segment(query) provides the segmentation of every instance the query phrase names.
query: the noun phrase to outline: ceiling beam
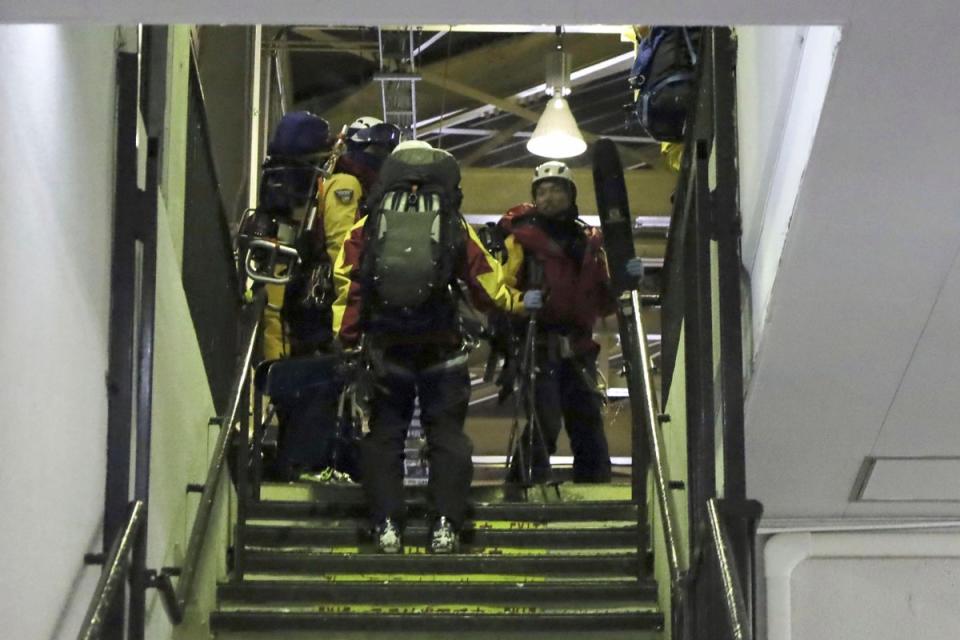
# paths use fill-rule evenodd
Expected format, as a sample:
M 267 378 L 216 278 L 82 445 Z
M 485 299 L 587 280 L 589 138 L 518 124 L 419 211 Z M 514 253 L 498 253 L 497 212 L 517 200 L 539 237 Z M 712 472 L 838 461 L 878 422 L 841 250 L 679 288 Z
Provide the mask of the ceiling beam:
M 482 103 L 493 106 L 502 111 L 506 111 L 531 122 L 537 122 L 539 114 L 508 99 L 500 98 L 482 90 L 439 73 L 421 68 L 419 73 L 423 81 L 438 87 Z
M 434 77 L 446 77 L 460 80 L 467 79 L 472 88 L 477 88 L 494 97 L 513 95 L 544 81 L 542 64 L 528 64 L 527 61 L 539 60 L 556 45 L 552 35 L 541 33 L 526 33 L 488 43 L 476 48 L 419 66 L 418 71 L 426 70 L 433 73 Z M 418 120 L 418 134 L 424 116 L 478 107 L 477 98 L 464 96 L 448 87 L 445 92 L 435 84 L 421 82 L 417 90 Z M 564 39 L 564 46 L 579 63 L 589 66 L 622 54 L 627 47 L 613 36 L 572 34 Z M 359 87 L 346 97 L 322 105 L 323 115 L 332 122 L 345 121 L 364 113 L 376 113 L 381 105 L 379 83 Z M 484 101 L 479 103 L 492 112 L 498 109 Z
M 497 109 L 511 113 L 528 121 L 535 123 L 539 120 L 540 114 L 517 104 L 508 98 L 499 98 L 469 85 L 434 72 L 421 70 L 420 75 L 423 81 L 497 108 Z M 580 132 L 588 143 L 596 141 L 598 136 L 587 132 Z
M 505 133 L 505 131 L 493 129 L 444 127 L 442 131 L 444 135 L 451 135 L 471 137 L 489 137 Z M 651 137 L 616 135 L 609 135 L 603 134 L 602 136 L 616 142 L 630 144 L 656 144 L 659 142 Z M 521 130 L 530 124 L 525 121 L 518 129 L 512 132 L 511 136 L 505 137 L 528 138 L 532 137 L 532 132 L 526 132 Z M 419 137 L 432 137 L 440 134 L 440 129 Z
M 379 63 L 379 54 L 376 46 L 371 43 L 353 42 L 318 28 L 301 27 L 291 29 L 296 33 L 323 47 L 328 47 L 333 51 L 350 54 L 369 61 Z M 286 46 L 293 49 L 297 49 L 298 43 L 287 41 Z
M 524 120 L 520 120 L 514 124 L 498 132 L 490 131 L 491 137 L 475 149 L 471 151 L 461 160 L 461 164 L 466 165 L 470 165 L 486 155 L 500 147 L 501 145 L 525 128 L 529 126 L 528 122 Z
M 634 52 L 625 52 L 574 71 L 571 75 L 571 89 L 582 85 L 623 71 L 632 67 Z M 495 109 L 495 105 L 487 103 L 483 106 L 466 111 L 460 110 L 453 113 L 420 119 L 420 123 L 423 127 L 418 134 L 422 136 L 440 129 L 465 123 L 491 114 Z M 506 99 L 513 102 L 522 100 L 545 90 L 545 83 L 522 90 Z

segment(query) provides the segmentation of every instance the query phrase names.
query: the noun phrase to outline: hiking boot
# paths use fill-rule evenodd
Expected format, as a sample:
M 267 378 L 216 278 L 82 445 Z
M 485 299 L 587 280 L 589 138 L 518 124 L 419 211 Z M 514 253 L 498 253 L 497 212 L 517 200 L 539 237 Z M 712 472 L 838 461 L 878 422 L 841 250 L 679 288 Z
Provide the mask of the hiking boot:
M 397 554 L 402 552 L 403 548 L 400 530 L 396 524 L 392 519 L 388 518 L 374 527 L 374 535 L 378 552 L 386 554 Z
M 327 467 L 322 470 L 317 472 L 306 472 L 301 474 L 298 479 L 302 482 L 308 482 L 329 485 L 350 485 L 355 484 L 349 475 L 331 467 Z
M 436 554 L 450 554 L 459 552 L 459 537 L 453 525 L 449 519 L 445 517 L 439 517 L 435 523 L 431 531 L 429 547 L 430 552 Z

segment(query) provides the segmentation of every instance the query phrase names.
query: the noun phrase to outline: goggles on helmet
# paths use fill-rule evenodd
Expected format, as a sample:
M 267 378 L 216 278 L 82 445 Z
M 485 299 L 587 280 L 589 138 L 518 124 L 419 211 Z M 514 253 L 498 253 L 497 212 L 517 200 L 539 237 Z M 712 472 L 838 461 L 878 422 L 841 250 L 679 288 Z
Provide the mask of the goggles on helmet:
M 401 136 L 401 129 L 395 125 L 388 123 L 380 123 L 357 131 L 349 139 L 357 146 L 364 147 L 371 144 L 375 144 L 383 146 L 391 151 L 399 144 Z

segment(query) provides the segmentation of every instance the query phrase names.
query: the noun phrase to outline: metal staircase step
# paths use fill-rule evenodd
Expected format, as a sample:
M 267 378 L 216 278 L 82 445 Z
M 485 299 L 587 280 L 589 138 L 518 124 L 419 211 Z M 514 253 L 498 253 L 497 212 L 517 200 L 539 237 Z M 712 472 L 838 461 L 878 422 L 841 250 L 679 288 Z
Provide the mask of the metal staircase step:
M 316 502 L 345 504 L 364 503 L 365 498 L 360 484 L 326 484 L 314 482 L 276 483 L 264 483 L 260 490 L 263 500 Z M 630 501 L 631 497 L 630 486 L 625 484 L 586 484 L 562 483 L 559 490 L 563 500 L 551 486 L 544 490 L 538 487 L 528 491 L 532 502 L 571 502 L 582 501 L 591 495 L 593 499 Z M 502 501 L 505 489 L 500 481 L 472 485 L 470 492 L 471 500 L 476 503 L 497 502 Z M 408 500 L 422 500 L 426 492 L 424 487 L 408 487 L 405 492 Z M 474 465 L 478 474 L 487 468 L 483 465 Z M 496 465 L 496 475 L 502 475 L 502 465 Z
M 664 624 L 662 614 L 652 610 L 642 610 L 607 612 L 533 613 L 521 610 L 515 613 L 474 613 L 465 607 L 463 612 L 430 614 L 419 612 L 409 614 L 382 612 L 368 614 L 358 613 L 295 613 L 282 610 L 232 611 L 218 611 L 211 614 L 211 628 L 214 632 L 247 631 L 282 632 L 316 630 L 331 632 L 347 631 L 392 632 L 490 632 L 543 631 L 592 633 L 606 631 L 633 630 L 660 630 Z
M 311 575 L 334 574 L 363 575 L 459 575 L 496 574 L 553 577 L 568 576 L 600 578 L 639 577 L 639 559 L 637 553 L 607 553 L 596 555 L 555 554 L 543 555 L 499 555 L 463 554 L 441 555 L 413 554 L 392 555 L 347 553 L 307 553 L 299 551 L 264 551 L 247 549 L 244 553 L 245 573 Z
M 476 582 L 342 581 L 325 582 L 307 581 L 254 581 L 239 583 L 223 583 L 218 586 L 218 599 L 221 604 L 246 604 L 261 605 L 320 602 L 345 605 L 352 604 L 376 603 L 382 606 L 414 602 L 424 605 L 448 603 L 517 606 L 557 607 L 565 603 L 576 603 L 582 606 L 602 604 L 606 606 L 638 605 L 642 603 L 655 603 L 657 595 L 656 583 L 652 580 L 613 582 L 548 583 L 544 582 Z
M 580 502 L 536 503 L 481 503 L 473 506 L 471 516 L 475 520 L 538 522 L 637 521 L 637 506 L 627 501 L 612 501 L 590 502 Z M 249 520 L 305 520 L 334 517 L 366 517 L 367 507 L 361 499 L 356 502 L 318 502 L 258 501 L 249 505 L 248 516 Z M 414 517 L 426 515 L 426 503 L 421 500 L 414 500 L 408 503 L 408 513 Z
M 604 528 L 578 528 L 568 527 L 558 528 L 528 527 L 490 528 L 467 525 L 461 535 L 461 542 L 468 547 L 481 548 L 590 549 L 635 547 L 638 541 L 638 527 L 634 525 L 615 525 Z M 247 547 L 324 547 L 347 546 L 371 543 L 370 531 L 361 521 L 339 521 L 330 526 L 317 527 L 313 526 L 251 525 L 241 527 L 242 539 Z M 404 540 L 408 545 L 423 546 L 427 543 L 428 528 L 423 521 L 409 524 L 404 533 Z

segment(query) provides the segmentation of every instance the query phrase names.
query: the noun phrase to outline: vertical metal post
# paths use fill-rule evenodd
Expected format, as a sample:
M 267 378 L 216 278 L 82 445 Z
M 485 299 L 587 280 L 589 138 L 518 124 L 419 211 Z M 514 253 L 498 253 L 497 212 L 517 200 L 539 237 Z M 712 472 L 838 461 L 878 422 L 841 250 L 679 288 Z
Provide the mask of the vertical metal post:
M 257 25 L 253 31 L 252 41 L 250 45 L 252 59 L 250 68 L 249 103 L 250 114 L 249 131 L 250 140 L 249 153 L 248 193 L 247 206 L 254 209 L 257 205 L 261 157 L 260 145 L 262 128 L 261 117 L 261 111 L 263 104 L 261 88 L 262 62 L 262 25 Z
M 135 267 L 136 276 L 134 302 L 135 331 L 136 417 L 134 426 L 136 435 L 134 491 L 134 500 L 144 504 L 144 520 L 148 522 L 152 428 L 152 398 L 156 279 L 157 195 L 159 135 L 163 129 L 146 130 L 147 137 L 139 142 L 146 146 L 146 190 L 140 193 L 135 244 Z M 146 592 L 148 585 L 147 566 L 147 525 L 139 529 L 135 539 L 130 570 L 130 583 L 128 637 L 132 640 L 142 640 L 145 634 Z M 147 117 L 162 112 L 163 107 L 151 103 L 151 78 L 165 69 L 165 60 L 152 57 L 153 43 L 156 38 L 166 38 L 165 30 L 152 27 L 143 27 L 140 51 L 140 103 L 144 108 L 143 116 L 145 127 L 150 123 L 162 125 L 162 117 Z
M 134 324 L 136 275 L 135 270 L 135 242 L 141 197 L 137 185 L 137 170 L 138 54 L 122 51 L 117 54 L 116 138 L 113 247 L 111 262 L 111 293 L 109 367 L 107 378 L 108 419 L 107 430 L 107 462 L 104 513 L 103 552 L 107 553 L 112 542 L 125 526 L 130 504 L 130 454 L 132 438 L 131 424 L 134 407 L 134 387 L 135 355 L 133 347 L 136 328 Z M 103 637 L 122 638 L 124 634 L 125 615 L 123 604 L 126 598 L 125 590 L 121 589 L 103 624 Z
M 746 501 L 742 324 L 741 320 L 742 306 L 740 283 L 741 255 L 740 249 L 741 225 L 738 199 L 736 89 L 736 45 L 728 29 L 712 29 L 714 115 L 716 134 L 717 187 L 714 193 L 715 216 L 714 225 L 718 246 L 720 339 L 723 431 L 724 500 L 721 506 L 740 508 L 726 520 L 738 583 L 743 587 L 743 598 L 747 621 L 743 624 L 751 624 L 753 617 L 753 563 L 755 530 L 760 508 L 758 503 Z
M 715 214 L 714 225 L 718 243 L 722 397 L 723 423 L 724 497 L 728 499 L 745 499 L 745 471 L 740 273 L 740 218 L 738 208 L 738 181 L 736 163 L 737 148 L 735 106 L 735 84 L 733 50 L 735 46 L 727 29 L 714 29 L 714 113 L 717 120 L 716 136 L 717 187 L 714 193 Z
M 706 508 L 707 500 L 716 496 L 715 444 L 714 427 L 713 351 L 709 233 L 710 207 L 707 185 L 707 170 L 709 147 L 705 140 L 697 140 L 695 150 L 695 188 L 686 239 L 685 270 L 688 285 L 685 302 L 685 353 L 688 429 L 688 487 L 691 557 L 695 557 L 700 533 L 707 525 Z M 694 586 L 692 597 L 693 617 L 688 626 L 696 638 L 707 637 L 709 597 L 704 588 L 705 580 L 701 578 Z

